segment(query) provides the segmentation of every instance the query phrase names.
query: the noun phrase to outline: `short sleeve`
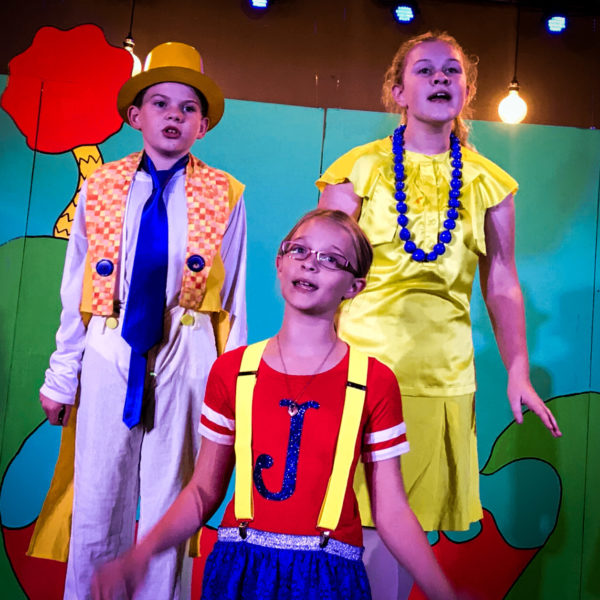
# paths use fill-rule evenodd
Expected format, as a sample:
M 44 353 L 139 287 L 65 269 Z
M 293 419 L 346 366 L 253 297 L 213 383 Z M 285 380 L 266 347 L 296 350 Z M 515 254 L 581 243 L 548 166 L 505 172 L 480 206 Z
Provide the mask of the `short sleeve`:
M 368 413 L 363 433 L 362 454 L 363 462 L 374 462 L 398 456 L 409 451 L 409 444 L 406 437 L 406 428 L 403 418 L 400 392 L 397 380 L 393 372 L 387 367 L 375 359 L 371 357 L 367 385 L 367 396 L 366 405 Z
M 245 347 L 224 354 L 215 361 L 209 375 L 207 383 L 205 397 L 201 413 L 199 428 L 199 433 L 204 437 L 222 445 L 233 445 L 235 438 L 235 386 L 242 354 Z
M 492 161 L 466 147 L 463 152 L 463 160 L 464 164 L 463 171 L 464 185 L 461 197 L 461 203 L 466 207 L 472 223 L 473 236 L 476 242 L 478 253 L 484 256 L 487 252 L 485 234 L 485 215 L 487 210 L 499 204 L 510 195 L 514 195 L 518 190 L 518 182 Z
M 493 162 L 485 157 L 468 149 L 464 149 L 464 164 L 465 178 L 468 180 L 473 178 L 473 186 L 479 208 L 485 210 L 497 205 L 505 199 L 510 194 L 515 194 L 518 190 L 518 183 L 513 177 Z
M 354 165 L 357 159 L 355 149 L 346 153 L 334 161 L 315 183 L 321 192 L 322 192 L 326 185 L 334 185 L 348 181 Z
M 315 183 L 321 192 L 328 185 L 333 185 L 346 182 L 351 182 L 357 195 L 363 198 L 370 196 L 379 176 L 380 169 L 391 159 L 391 144 L 388 139 L 381 139 L 352 149 L 334 161 Z

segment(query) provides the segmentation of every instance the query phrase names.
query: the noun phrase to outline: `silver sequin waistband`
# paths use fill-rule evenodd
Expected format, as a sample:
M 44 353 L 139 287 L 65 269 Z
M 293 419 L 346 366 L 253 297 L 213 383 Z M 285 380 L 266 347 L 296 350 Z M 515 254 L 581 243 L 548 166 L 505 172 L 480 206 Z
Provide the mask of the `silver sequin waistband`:
M 246 539 L 242 539 L 238 528 L 218 528 L 218 540 L 225 542 L 244 542 L 268 548 L 313 551 L 321 551 L 350 560 L 358 561 L 362 559 L 363 548 L 351 545 L 331 538 L 323 549 L 320 545 L 321 541 L 320 536 L 283 534 L 269 532 L 248 528 Z

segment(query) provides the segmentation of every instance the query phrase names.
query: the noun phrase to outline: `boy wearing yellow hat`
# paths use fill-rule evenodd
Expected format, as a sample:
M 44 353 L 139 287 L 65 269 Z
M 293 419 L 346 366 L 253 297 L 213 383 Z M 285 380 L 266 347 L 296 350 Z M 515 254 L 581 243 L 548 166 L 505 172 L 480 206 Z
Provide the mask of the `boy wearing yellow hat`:
M 246 224 L 242 185 L 229 174 L 210 167 L 189 153 L 192 144 L 220 121 L 225 103 L 219 87 L 203 73 L 201 57 L 191 45 L 168 43 L 156 47 L 147 58 L 144 71 L 128 80 L 119 91 L 117 105 L 121 116 L 143 135 L 144 151 L 101 166 L 83 186 L 67 250 L 61 293 L 63 307 L 56 345 L 39 397 L 50 423 L 66 426 L 55 476 L 32 542 L 32 555 L 66 559 L 66 545 L 60 549 L 62 519 L 54 518 L 56 507 L 70 504 L 70 487 L 62 481 L 70 455 L 65 443 L 73 437 L 74 422 L 71 413 L 79 387 L 75 444 L 74 488 L 65 598 L 81 600 L 89 597 L 91 576 L 97 565 L 125 551 L 134 540 L 137 504 L 140 498 L 138 535 L 143 535 L 162 515 L 191 476 L 198 445 L 197 429 L 208 371 L 218 354 L 246 342 L 245 277 Z M 189 598 L 191 566 L 182 547 L 157 556 L 136 598 Z

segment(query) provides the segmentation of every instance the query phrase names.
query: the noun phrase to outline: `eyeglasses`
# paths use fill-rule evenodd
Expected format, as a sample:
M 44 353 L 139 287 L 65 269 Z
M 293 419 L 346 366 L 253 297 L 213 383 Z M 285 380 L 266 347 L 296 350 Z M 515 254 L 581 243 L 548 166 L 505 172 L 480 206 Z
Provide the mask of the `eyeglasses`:
M 299 243 L 292 241 L 284 241 L 281 245 L 281 251 L 282 255 L 287 255 L 293 259 L 299 261 L 305 261 L 310 255 L 314 254 L 319 265 L 328 270 L 343 270 L 352 273 L 355 277 L 359 277 L 358 273 L 344 256 L 338 253 L 313 250 Z

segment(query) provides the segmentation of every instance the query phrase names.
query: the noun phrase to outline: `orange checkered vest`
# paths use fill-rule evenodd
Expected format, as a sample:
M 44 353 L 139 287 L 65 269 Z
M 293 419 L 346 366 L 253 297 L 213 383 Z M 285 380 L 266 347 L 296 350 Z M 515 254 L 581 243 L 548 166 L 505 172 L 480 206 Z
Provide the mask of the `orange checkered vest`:
M 88 252 L 81 310 L 91 314 L 109 316 L 114 313 L 114 296 L 126 201 L 132 180 L 139 166 L 142 153 L 134 153 L 118 161 L 105 164 L 89 177 L 86 202 L 86 233 L 88 241 Z M 226 174 L 208 166 L 191 154 L 185 173 L 185 190 L 187 198 L 188 228 L 186 256 L 199 255 L 205 260 L 205 267 L 200 271 L 193 271 L 185 265 L 178 304 L 188 309 L 220 311 L 220 306 L 203 306 L 209 276 L 224 233 L 231 209 L 229 199 L 229 180 Z M 110 275 L 100 276 L 96 270 L 97 263 L 103 259 L 111 262 L 115 267 Z M 211 304 L 215 304 L 214 295 Z

